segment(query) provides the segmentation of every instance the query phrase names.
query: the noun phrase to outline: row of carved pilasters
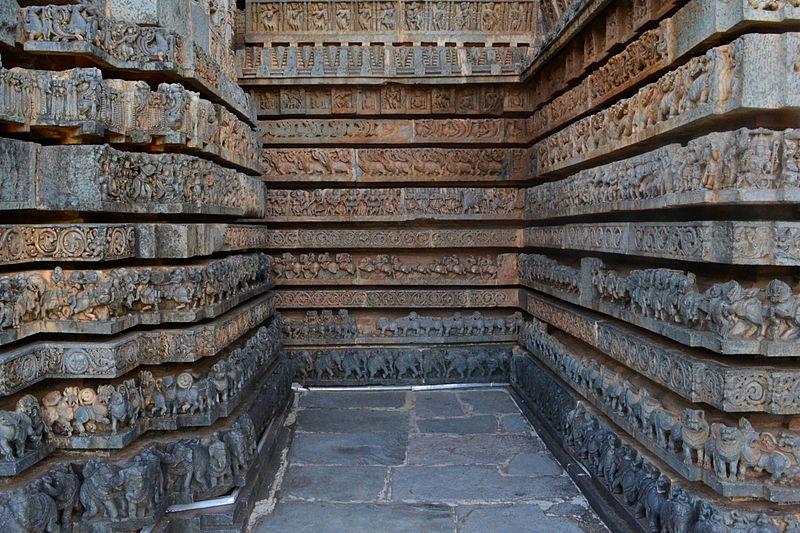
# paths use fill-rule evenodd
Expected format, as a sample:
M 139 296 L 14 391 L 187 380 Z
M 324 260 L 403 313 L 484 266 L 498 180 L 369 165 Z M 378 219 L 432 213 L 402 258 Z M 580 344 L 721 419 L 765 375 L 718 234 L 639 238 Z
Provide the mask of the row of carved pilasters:
M 716 495 L 701 483 L 687 481 L 654 453 L 597 409 L 587 400 L 558 378 L 543 364 L 537 360 L 538 355 L 520 351 L 513 356 L 511 375 L 512 385 L 524 405 L 569 452 L 572 458 L 578 462 L 641 523 L 642 529 L 660 533 L 679 531 L 718 531 L 722 532 L 765 531 L 780 533 L 795 531 L 800 515 L 797 505 L 778 505 L 753 501 L 738 501 Z

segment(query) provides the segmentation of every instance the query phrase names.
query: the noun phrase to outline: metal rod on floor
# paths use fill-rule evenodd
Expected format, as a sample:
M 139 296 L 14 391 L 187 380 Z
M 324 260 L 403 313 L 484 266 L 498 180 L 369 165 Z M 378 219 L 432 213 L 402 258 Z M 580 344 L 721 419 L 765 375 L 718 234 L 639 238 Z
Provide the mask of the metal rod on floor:
M 306 387 L 299 385 L 293 385 L 292 389 L 296 392 L 317 392 L 321 391 L 338 392 L 381 391 L 425 391 L 467 389 L 492 388 L 505 388 L 510 387 L 510 384 L 505 382 L 492 382 L 490 383 L 461 383 L 429 385 L 388 385 L 356 386 Z

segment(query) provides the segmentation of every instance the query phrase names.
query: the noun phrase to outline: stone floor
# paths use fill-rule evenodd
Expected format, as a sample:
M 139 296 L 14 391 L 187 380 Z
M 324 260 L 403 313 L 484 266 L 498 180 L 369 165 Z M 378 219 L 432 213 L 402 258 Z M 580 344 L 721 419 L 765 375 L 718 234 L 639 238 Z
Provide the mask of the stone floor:
M 253 533 L 326 532 L 415 532 L 438 533 L 603 532 L 608 531 L 520 413 L 510 394 L 504 389 L 475 389 L 454 391 L 305 392 L 296 402 L 293 441 L 270 498 L 258 503 L 250 524 Z

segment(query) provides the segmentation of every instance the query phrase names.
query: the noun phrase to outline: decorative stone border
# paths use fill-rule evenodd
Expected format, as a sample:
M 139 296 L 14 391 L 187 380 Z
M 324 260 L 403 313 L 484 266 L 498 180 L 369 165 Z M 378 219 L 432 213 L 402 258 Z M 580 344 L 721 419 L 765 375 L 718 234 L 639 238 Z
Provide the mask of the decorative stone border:
M 267 293 L 238 306 L 208 323 L 172 329 L 159 329 L 128 333 L 114 338 L 101 341 L 38 341 L 16 348 L 4 350 L 0 358 L 0 396 L 7 396 L 45 379 L 78 379 L 117 378 L 141 365 L 152 365 L 164 363 L 193 362 L 205 357 L 215 356 L 246 332 L 268 319 L 274 312 L 275 303 L 273 295 Z
M 508 378 L 508 367 L 512 344 L 482 345 L 454 345 L 439 347 L 368 347 L 305 349 L 290 349 L 286 352 L 296 366 L 296 377 L 303 385 L 310 386 L 338 385 L 349 386 L 379 384 L 430 384 L 453 382 L 505 382 Z
M 51 271 L 28 271 L 0 276 L 2 290 L 2 320 L 0 324 L 0 345 L 42 332 L 97 334 L 113 334 L 140 324 L 156 324 L 166 322 L 191 322 L 219 315 L 251 297 L 261 294 L 273 286 L 274 281 L 270 276 L 271 265 L 268 255 L 254 253 L 172 267 L 134 267 L 99 270 L 64 270 L 58 267 Z
M 512 308 L 517 307 L 519 299 L 519 289 L 469 289 L 449 290 L 443 289 L 405 290 L 401 289 L 391 290 L 370 289 L 328 290 L 311 290 L 282 289 L 274 291 L 277 309 L 363 308 L 484 308 L 497 307 Z
M 241 234 L 245 242 L 244 234 L 253 234 L 252 246 L 242 246 L 242 248 L 296 249 L 351 248 L 364 248 L 395 249 L 418 248 L 428 249 L 443 248 L 481 248 L 494 247 L 511 248 L 522 247 L 523 230 L 511 229 L 475 229 L 467 228 L 455 230 L 445 229 L 432 229 L 406 230 L 389 228 L 357 230 L 329 229 L 264 229 L 252 226 L 245 227 L 227 227 L 226 242 L 232 233 Z
M 551 431 L 594 478 L 627 507 L 632 516 L 643 517 L 643 528 L 661 532 L 672 526 L 675 531 L 700 531 L 704 529 L 715 528 L 722 531 L 735 528 L 747 531 L 754 528 L 781 533 L 792 533 L 800 517 L 796 507 L 784 507 L 752 501 L 736 502 L 718 497 L 704 490 L 683 481 L 639 443 L 627 437 L 607 419 L 582 402 L 543 366 L 527 353 L 521 352 L 513 356 L 511 376 L 512 385 L 527 409 L 537 413 Z
M 579 309 L 558 300 L 530 292 L 524 292 L 520 307 L 538 319 L 548 323 L 577 338 L 653 381 L 690 401 L 706 403 L 726 412 L 763 412 L 784 415 L 800 415 L 800 371 L 789 365 L 763 365 L 733 361 L 729 363 L 699 351 L 687 349 L 658 337 Z

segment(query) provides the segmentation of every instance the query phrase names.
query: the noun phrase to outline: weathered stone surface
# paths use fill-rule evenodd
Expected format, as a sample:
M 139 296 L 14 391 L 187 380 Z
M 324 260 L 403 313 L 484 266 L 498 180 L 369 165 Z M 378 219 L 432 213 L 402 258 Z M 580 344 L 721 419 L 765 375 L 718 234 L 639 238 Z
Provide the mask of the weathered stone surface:
M 276 307 L 281 309 L 338 308 L 342 307 L 357 308 L 433 308 L 452 307 L 459 308 L 516 307 L 519 300 L 519 291 L 515 289 L 461 289 L 457 290 L 435 289 L 413 290 L 398 289 L 394 290 L 366 289 L 354 289 L 348 290 L 313 290 L 285 289 L 275 290 Z
M 252 226 L 227 227 L 226 240 L 233 239 L 233 235 L 242 235 L 242 242 L 252 235 L 252 242 L 257 242 L 260 247 L 275 249 L 314 249 L 335 247 L 340 248 L 405 248 L 482 248 L 500 246 L 504 248 L 522 247 L 523 231 L 514 229 L 431 229 L 405 230 L 389 228 L 381 229 L 268 229 Z
M 43 271 L 29 271 L 0 276 L 0 284 L 3 288 L 1 304 L 0 343 L 4 344 L 41 332 L 97 334 L 111 334 L 142 324 L 156 324 L 166 322 L 190 322 L 219 315 L 240 303 L 271 288 L 274 282 L 270 274 L 271 265 L 267 256 L 256 253 L 172 267 L 137 267 L 97 270 L 65 270 L 60 267 Z
M 100 341 L 36 341 L 20 347 L 5 349 L 0 357 L 0 374 L 4 376 L 0 383 L 0 395 L 9 395 L 44 379 L 50 378 L 73 379 L 98 378 L 116 378 L 143 364 L 190 363 L 205 357 L 215 356 L 246 332 L 270 317 L 274 311 L 274 298 L 270 295 L 262 295 L 239 306 L 206 324 L 189 326 L 183 328 L 159 329 L 128 333 Z
M 545 296 L 527 293 L 521 307 L 538 319 L 548 323 L 592 346 L 614 359 L 692 402 L 703 402 L 729 412 L 764 412 L 780 414 L 800 414 L 800 401 L 794 392 L 800 385 L 800 373 L 791 365 L 763 365 L 756 362 L 733 361 L 696 350 L 687 349 L 664 339 L 598 316 Z

